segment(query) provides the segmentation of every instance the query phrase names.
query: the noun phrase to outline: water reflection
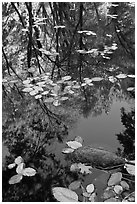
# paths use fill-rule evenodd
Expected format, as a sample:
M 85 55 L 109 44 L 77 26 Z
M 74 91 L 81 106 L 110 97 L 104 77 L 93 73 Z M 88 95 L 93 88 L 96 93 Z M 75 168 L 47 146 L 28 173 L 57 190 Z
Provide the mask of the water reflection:
M 122 84 L 113 84 L 107 81 L 103 82 L 96 82 L 93 87 L 86 87 L 81 91 L 79 95 L 72 97 L 59 109 L 55 109 L 49 105 L 48 110 L 45 106 L 40 107 L 38 103 L 26 98 L 22 101 L 17 98 L 12 98 L 15 106 L 11 105 L 9 101 L 5 101 L 4 105 L 3 120 L 3 141 L 4 145 L 3 152 L 6 145 L 9 152 L 4 157 L 3 182 L 3 201 L 21 202 L 29 201 L 33 202 L 40 201 L 42 202 L 55 201 L 52 194 L 51 190 L 53 186 L 62 186 L 67 187 L 74 180 L 78 178 L 78 174 L 72 174 L 69 170 L 69 164 L 63 157 L 61 151 L 65 146 L 65 142 L 72 139 L 78 135 L 82 136 L 84 140 L 84 145 L 93 144 L 93 146 L 99 146 L 108 147 L 111 151 L 115 151 L 118 147 L 123 152 L 123 156 L 127 156 L 133 154 L 128 147 L 130 140 L 130 148 L 134 147 L 134 141 L 133 134 L 134 112 L 126 113 L 125 110 L 129 112 L 134 105 L 134 97 L 132 100 L 132 95 L 121 89 Z M 38 173 L 35 177 L 25 178 L 20 183 L 13 185 L 9 185 L 8 182 L 11 176 L 15 175 L 16 169 L 10 170 L 7 168 L 8 164 L 13 162 L 15 158 L 20 155 L 21 155 L 25 161 L 26 165 L 36 169 Z M 92 180 L 101 172 L 96 171 L 93 175 Z M 117 132 L 121 132 L 118 136 L 118 141 L 115 135 Z M 122 109 L 122 114 L 119 110 L 123 107 L 126 109 Z M 124 124 L 126 129 L 122 132 L 123 127 Z M 120 118 L 121 115 L 123 125 L 121 123 Z M 120 144 L 125 148 L 123 150 Z M 64 106 L 65 111 L 62 110 Z
M 121 120 L 122 122 L 125 127 L 125 129 L 121 132 L 118 134 L 117 133 L 117 138 L 122 146 L 124 147 L 123 151 L 122 152 L 120 148 L 119 150 L 123 157 L 125 157 L 130 160 L 134 160 L 135 158 L 135 110 L 131 110 L 130 112 L 126 112 L 125 108 L 121 108 Z

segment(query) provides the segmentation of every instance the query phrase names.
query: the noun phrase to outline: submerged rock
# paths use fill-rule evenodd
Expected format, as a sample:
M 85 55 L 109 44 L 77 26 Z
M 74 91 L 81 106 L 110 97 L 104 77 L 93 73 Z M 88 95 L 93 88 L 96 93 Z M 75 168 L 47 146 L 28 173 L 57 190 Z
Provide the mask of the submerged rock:
M 122 158 L 116 155 L 116 154 L 103 149 L 98 148 L 94 148 L 91 146 L 86 146 L 76 149 L 72 154 L 71 152 L 70 157 L 72 161 L 77 163 L 79 162 L 89 164 L 96 167 L 107 168 L 119 165 L 123 165 L 125 164 L 125 160 Z

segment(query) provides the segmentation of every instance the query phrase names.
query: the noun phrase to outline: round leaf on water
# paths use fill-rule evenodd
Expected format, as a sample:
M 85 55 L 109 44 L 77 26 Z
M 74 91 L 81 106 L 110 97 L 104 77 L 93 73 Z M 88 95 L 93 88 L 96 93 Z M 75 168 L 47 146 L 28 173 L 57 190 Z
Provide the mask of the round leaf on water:
M 123 190 L 122 186 L 120 185 L 115 185 L 114 188 L 114 190 L 116 194 L 121 194 Z
M 127 88 L 127 91 L 131 91 L 135 90 L 135 87 L 131 87 Z
M 76 149 L 82 147 L 82 144 L 76 141 L 70 141 L 66 142 L 67 145 L 73 149 Z
M 71 79 L 71 76 L 66 76 L 61 78 L 63 79 L 61 80 L 66 81 Z
M 9 164 L 8 167 L 10 169 L 14 168 L 16 165 L 15 163 L 11 163 L 13 164 Z
M 44 102 L 48 103 L 52 103 L 54 100 L 54 98 L 50 98 L 52 97 L 45 99 Z
M 24 163 L 20 163 L 17 167 L 16 170 L 17 174 L 23 174 L 23 170 L 25 166 L 25 164 Z
M 18 183 L 22 180 L 23 176 L 21 174 L 17 174 L 17 175 L 12 176 L 9 181 L 9 184 L 14 184 Z
M 23 175 L 26 176 L 34 176 L 36 174 L 36 170 L 32 168 L 28 167 L 29 168 L 25 168 L 23 171 Z
M 56 101 L 53 101 L 53 105 L 57 107 L 58 105 L 59 107 L 60 103 L 58 100 L 54 100 Z
M 71 165 L 70 170 L 70 171 L 74 172 L 72 171 L 77 171 L 79 168 L 78 164 L 76 163 L 75 163 Z
M 135 78 L 135 75 L 126 75 L 131 78 Z
M 21 91 L 26 92 L 31 92 L 33 89 L 29 87 L 27 88 L 25 88 Z
M 125 166 L 124 166 L 129 174 L 134 175 L 135 175 L 135 165 L 125 164 Z
M 25 80 L 24 79 L 23 84 L 29 84 L 31 80 L 27 79 L 29 80 Z
M 61 187 L 54 187 L 52 190 L 54 197 L 58 200 L 56 201 L 65 202 L 78 202 L 78 195 L 73 191 L 69 189 Z
M 33 96 L 35 95 L 39 92 L 37 90 L 34 90 L 29 93 L 32 97 Z
M 123 188 L 125 190 L 129 190 L 129 186 L 127 182 L 125 181 L 121 181 L 120 184 Z
M 108 78 L 110 82 L 115 83 L 117 80 L 115 77 L 111 76 L 108 77 Z
M 117 78 L 122 79 L 126 78 L 128 76 L 125 74 L 120 74 L 116 76 Z
M 108 186 L 116 185 L 116 184 L 120 183 L 120 182 L 122 178 L 122 173 L 120 172 L 116 172 L 118 173 L 113 173 L 110 178 L 108 182 Z
M 90 185 L 87 185 L 86 189 L 88 193 L 93 193 L 94 189 L 95 189 L 93 184 L 88 184 Z
M 36 99 L 42 98 L 42 95 L 36 95 L 35 98 Z
M 75 150 L 71 148 L 64 148 L 62 151 L 62 153 L 69 154 L 67 153 L 71 153 Z
M 100 77 L 95 77 L 91 79 L 93 80 L 91 81 L 102 81 L 104 79 Z
M 18 165 L 23 162 L 23 158 L 20 156 L 19 156 L 14 160 L 15 164 L 17 164 Z
M 69 185 L 69 189 L 71 190 L 75 190 L 79 188 L 81 184 L 81 182 L 82 181 L 78 180 L 73 182 Z
M 40 94 L 45 95 L 46 95 L 50 92 L 48 91 L 44 91 L 44 92 Z
M 75 137 L 75 141 L 76 141 L 82 144 L 83 142 L 83 141 L 82 137 L 78 136 Z
M 67 97 L 62 97 L 61 96 L 60 101 L 64 101 L 70 99 Z
M 97 195 L 96 194 L 96 193 L 92 193 L 89 198 L 90 202 L 96 202 Z

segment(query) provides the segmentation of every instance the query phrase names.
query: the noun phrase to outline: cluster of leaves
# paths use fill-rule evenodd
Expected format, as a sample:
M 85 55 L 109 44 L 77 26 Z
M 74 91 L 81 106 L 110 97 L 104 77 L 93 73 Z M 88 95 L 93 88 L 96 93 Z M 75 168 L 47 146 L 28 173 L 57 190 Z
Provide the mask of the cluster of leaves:
M 9 170 L 10 169 L 14 168 L 17 164 L 16 171 L 17 174 L 11 177 L 9 181 L 9 184 L 15 184 L 20 182 L 23 178 L 23 176 L 28 176 L 30 177 L 35 175 L 36 174 L 36 170 L 30 167 L 25 168 L 25 164 L 22 157 L 20 156 L 19 156 L 15 159 L 14 163 L 8 165 Z

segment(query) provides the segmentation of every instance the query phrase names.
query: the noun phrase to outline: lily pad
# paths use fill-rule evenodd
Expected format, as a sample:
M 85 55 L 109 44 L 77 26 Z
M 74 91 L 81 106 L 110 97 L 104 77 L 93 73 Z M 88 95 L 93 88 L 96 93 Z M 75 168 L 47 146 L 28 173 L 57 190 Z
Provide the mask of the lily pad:
M 78 195 L 73 191 L 69 189 L 61 187 L 54 187 L 52 190 L 54 197 L 58 200 L 56 201 L 65 202 L 78 202 Z
M 95 184 L 89 184 L 86 188 L 87 192 L 89 193 L 93 193 L 95 188 L 94 185 Z
M 76 141 L 82 144 L 83 142 L 83 141 L 82 137 L 78 136 L 75 137 L 75 141 Z
M 92 78 L 92 81 L 102 81 L 104 79 L 101 77 L 96 77 Z
M 69 154 L 67 153 L 71 153 L 75 150 L 71 148 L 64 148 L 62 151 L 62 153 Z
M 73 149 L 77 149 L 83 146 L 82 145 L 82 144 L 76 141 L 69 141 L 65 143 L 67 144 L 67 145 Z
M 69 189 L 71 190 L 75 190 L 79 188 L 81 184 L 81 182 L 82 181 L 78 180 L 73 182 L 69 185 Z
M 34 176 L 36 174 L 36 170 L 30 167 L 26 168 L 23 170 L 23 176 Z
M 132 175 L 135 175 L 135 165 L 125 164 L 124 168 L 126 168 L 127 172 Z
M 12 176 L 9 181 L 9 184 L 14 184 L 18 183 L 22 180 L 23 176 L 21 174 L 17 174 L 17 175 Z
M 122 79 L 126 78 L 128 76 L 125 74 L 120 74 L 116 76 L 117 78 Z
M 120 182 L 122 178 L 122 173 L 120 172 L 116 172 L 118 173 L 113 173 L 110 178 L 108 182 L 108 186 L 112 186 L 117 184 L 120 183 Z
M 116 194 L 121 194 L 123 190 L 122 186 L 120 185 L 115 185 L 114 188 L 114 190 Z
M 23 162 L 23 158 L 20 156 L 19 156 L 14 160 L 15 164 L 17 164 L 18 165 Z
M 125 190 L 129 190 L 129 186 L 127 182 L 125 181 L 121 181 L 120 184 L 123 188 Z

